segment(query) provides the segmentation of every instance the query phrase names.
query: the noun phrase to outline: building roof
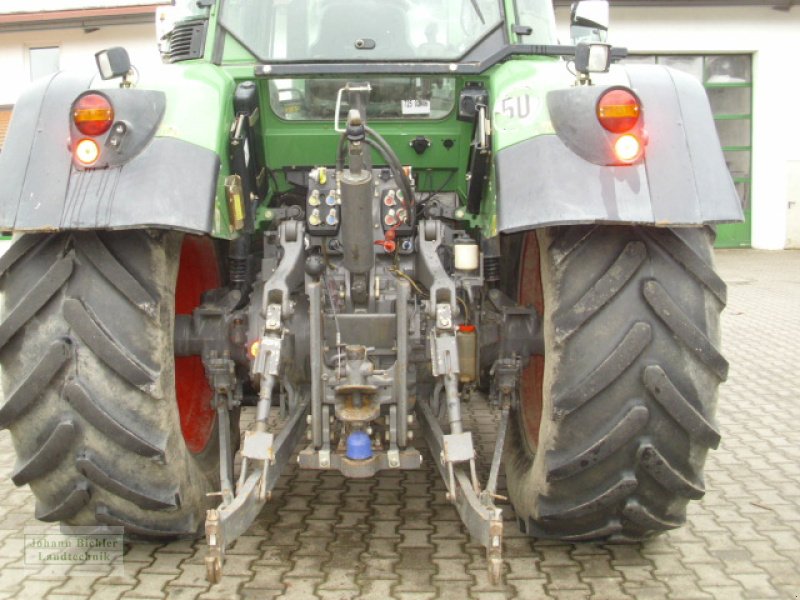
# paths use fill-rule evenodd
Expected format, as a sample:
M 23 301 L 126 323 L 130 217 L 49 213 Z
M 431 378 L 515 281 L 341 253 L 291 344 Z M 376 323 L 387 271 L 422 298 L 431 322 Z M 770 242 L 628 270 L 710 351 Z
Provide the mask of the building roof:
M 154 14 L 158 5 L 171 4 L 168 0 L 3 0 L 0 16 L 0 31 L 23 31 L 74 27 L 85 28 L 111 25 L 154 22 Z

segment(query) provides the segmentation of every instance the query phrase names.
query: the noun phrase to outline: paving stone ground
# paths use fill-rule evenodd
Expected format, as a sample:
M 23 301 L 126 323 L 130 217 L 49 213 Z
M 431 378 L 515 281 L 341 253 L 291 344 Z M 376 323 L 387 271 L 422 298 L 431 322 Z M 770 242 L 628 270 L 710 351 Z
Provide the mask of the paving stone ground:
M 211 587 L 204 579 L 204 541 L 127 546 L 124 576 L 86 576 L 76 570 L 55 576 L 23 568 L 22 529 L 33 524 L 33 498 L 28 488 L 16 489 L 7 477 L 0 480 L 0 598 L 179 598 L 184 599 L 281 598 L 345 600 L 350 598 L 447 599 L 553 598 L 564 599 L 673 599 L 800 598 L 800 374 L 800 252 L 719 251 L 717 262 L 729 286 L 729 304 L 723 319 L 724 350 L 731 363 L 730 375 L 720 394 L 718 421 L 724 436 L 720 449 L 710 455 L 706 469 L 707 496 L 690 506 L 687 526 L 643 544 L 615 546 L 534 541 L 519 534 L 510 507 L 506 507 L 506 585 L 492 587 L 486 578 L 483 548 L 471 542 L 452 507 L 445 502 L 444 488 L 432 466 L 416 472 L 388 472 L 370 480 L 349 481 L 336 474 L 301 471 L 292 466 L 282 478 L 274 498 L 228 555 L 223 583 Z M 491 453 L 495 415 L 483 404 L 472 403 L 467 413 L 485 456 Z M 11 472 L 14 459 L 9 435 L 0 435 L 0 471 Z

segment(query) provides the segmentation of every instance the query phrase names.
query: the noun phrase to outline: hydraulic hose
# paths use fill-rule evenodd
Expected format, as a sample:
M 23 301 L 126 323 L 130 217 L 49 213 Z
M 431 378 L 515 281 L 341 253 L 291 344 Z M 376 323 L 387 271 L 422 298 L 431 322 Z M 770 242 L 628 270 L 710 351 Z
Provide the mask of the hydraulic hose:
M 414 202 L 414 197 L 410 181 L 403 170 L 398 157 L 386 140 L 376 131 L 367 125 L 365 125 L 365 131 L 372 139 L 367 141 L 373 141 L 380 147 L 379 152 L 389 165 L 395 171 L 395 176 L 403 188 L 409 202 Z
M 385 148 L 369 138 L 363 142 L 368 146 L 376 150 L 388 164 L 393 173 L 395 178 L 402 187 L 405 196 L 408 202 L 413 203 L 414 198 L 412 189 L 409 181 L 401 167 L 397 158 L 393 152 L 389 153 Z M 406 206 L 407 210 L 410 207 Z
M 396 154 L 386 140 L 377 132 L 368 126 L 365 126 L 365 131 L 371 137 L 364 140 L 364 144 L 376 150 L 388 165 L 396 180 L 400 185 L 408 202 L 413 204 L 415 199 L 412 186 L 409 179 L 406 175 Z M 346 153 L 347 137 L 345 133 L 340 137 L 337 150 L 336 169 L 337 173 L 344 171 Z

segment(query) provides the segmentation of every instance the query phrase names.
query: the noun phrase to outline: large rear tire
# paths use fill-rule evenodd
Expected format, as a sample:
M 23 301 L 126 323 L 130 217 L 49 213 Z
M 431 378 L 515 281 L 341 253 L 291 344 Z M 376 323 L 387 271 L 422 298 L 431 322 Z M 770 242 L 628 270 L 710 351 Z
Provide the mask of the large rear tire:
M 122 231 L 24 235 L 0 259 L 0 287 L 3 297 L 0 349 L 4 403 L 0 410 L 0 427 L 9 428 L 18 457 L 12 479 L 16 485 L 29 484 L 37 500 L 35 512 L 37 519 L 77 525 L 122 525 L 128 534 L 151 538 L 197 535 L 209 502 L 206 494 L 217 489 L 219 459 L 215 419 L 202 367 L 189 360 L 176 365 L 173 348 L 174 315 L 198 305 L 202 289 L 220 281 L 211 240 L 169 232 Z
M 521 406 L 514 412 L 508 440 L 506 470 L 509 493 L 521 525 L 533 536 L 569 540 L 637 540 L 680 526 L 685 520 L 687 501 L 704 496 L 702 470 L 708 448 L 716 448 L 720 439 L 714 420 L 718 384 L 727 377 L 728 364 L 720 353 L 719 315 L 726 301 L 726 286 L 713 269 L 713 232 L 709 229 L 663 229 L 616 226 L 566 226 L 525 234 L 520 248 L 519 300 L 537 305 L 543 314 L 545 357 L 535 357 L 523 375 Z

